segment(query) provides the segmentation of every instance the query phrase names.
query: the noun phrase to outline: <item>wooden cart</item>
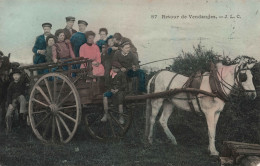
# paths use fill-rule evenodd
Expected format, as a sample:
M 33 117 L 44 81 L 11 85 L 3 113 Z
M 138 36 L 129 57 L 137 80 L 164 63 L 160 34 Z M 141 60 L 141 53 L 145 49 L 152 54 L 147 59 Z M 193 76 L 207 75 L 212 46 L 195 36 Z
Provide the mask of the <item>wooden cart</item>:
M 68 143 L 73 138 L 82 118 L 84 121 L 87 129 L 91 136 L 98 139 L 121 138 L 129 128 L 132 121 L 132 111 L 136 103 L 145 103 L 146 98 L 165 97 L 182 92 L 197 92 L 212 96 L 213 94 L 195 89 L 190 88 L 182 89 L 176 89 L 158 93 L 142 95 L 132 95 L 125 98 L 127 104 L 124 108 L 123 116 L 125 120 L 125 124 L 120 124 L 118 120 L 120 113 L 116 108 L 111 107 L 109 110 L 110 117 L 107 122 L 102 122 L 100 121 L 104 113 L 103 110 L 103 105 L 104 81 L 104 77 L 97 77 L 94 82 L 89 76 L 88 68 L 78 69 L 73 69 L 73 65 L 89 63 L 89 59 L 77 58 L 72 60 L 68 60 L 61 63 L 49 63 L 19 67 L 23 70 L 27 70 L 30 74 L 29 106 L 29 117 L 32 129 L 37 138 L 45 142 L 53 142 Z M 33 74 L 40 70 L 45 70 L 46 74 L 39 75 Z M 64 71 L 64 67 L 68 67 L 68 70 Z

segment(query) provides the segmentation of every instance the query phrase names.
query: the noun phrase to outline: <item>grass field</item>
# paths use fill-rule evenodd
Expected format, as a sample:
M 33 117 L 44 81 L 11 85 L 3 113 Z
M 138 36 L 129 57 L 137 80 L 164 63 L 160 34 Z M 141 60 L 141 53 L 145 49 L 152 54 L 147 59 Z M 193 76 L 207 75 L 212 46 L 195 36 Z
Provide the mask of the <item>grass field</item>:
M 115 141 L 102 142 L 91 138 L 85 130 L 84 124 L 80 126 L 76 134 L 70 143 L 63 145 L 44 144 L 35 137 L 30 128 L 15 128 L 11 134 L 7 135 L 2 131 L 0 135 L 0 166 L 20 166 L 24 165 L 29 166 L 62 165 L 66 166 L 83 165 L 157 165 L 180 166 L 216 166 L 220 165 L 218 158 L 210 157 L 207 149 L 208 141 L 206 123 L 203 117 L 198 117 L 193 114 L 183 113 L 179 111 L 174 111 L 174 115 L 170 118 L 169 125 L 178 142 L 177 146 L 170 144 L 162 130 L 161 126 L 157 122 L 155 126 L 155 135 L 154 144 L 150 146 L 144 143 L 144 107 L 140 107 L 134 114 L 135 119 L 134 120 L 131 127 L 123 140 Z M 221 141 L 217 141 L 217 148 L 220 149 Z M 187 115 L 187 119 L 183 117 Z

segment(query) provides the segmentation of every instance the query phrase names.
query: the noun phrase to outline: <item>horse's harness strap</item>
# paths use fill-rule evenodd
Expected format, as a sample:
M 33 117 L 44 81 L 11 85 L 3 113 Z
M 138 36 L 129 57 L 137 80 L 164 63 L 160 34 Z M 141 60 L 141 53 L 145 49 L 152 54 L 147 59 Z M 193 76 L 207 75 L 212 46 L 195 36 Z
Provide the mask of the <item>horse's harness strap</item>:
M 157 72 L 153 77 L 150 84 L 150 92 L 148 93 L 154 93 L 155 87 L 155 80 L 159 74 L 160 73 L 163 71 L 164 71 L 166 70 L 161 70 Z
M 172 78 L 169 83 L 166 89 L 167 90 L 171 89 L 170 88 L 170 84 L 171 86 L 172 82 L 174 79 L 178 74 L 176 73 Z

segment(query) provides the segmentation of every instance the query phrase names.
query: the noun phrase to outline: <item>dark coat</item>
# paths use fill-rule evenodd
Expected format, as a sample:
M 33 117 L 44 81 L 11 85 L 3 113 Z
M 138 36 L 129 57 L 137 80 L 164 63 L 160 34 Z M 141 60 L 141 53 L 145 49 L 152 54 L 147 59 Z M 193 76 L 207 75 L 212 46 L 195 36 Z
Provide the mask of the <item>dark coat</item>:
M 26 95 L 28 88 L 29 84 L 29 80 L 27 78 L 24 74 L 25 73 L 22 73 L 20 79 L 17 83 L 13 81 L 10 84 L 7 90 L 7 102 L 8 104 L 12 104 L 12 100 L 17 98 L 18 96 L 22 95 L 26 96 Z
M 38 36 L 36 39 L 34 46 L 32 50 L 34 54 L 35 55 L 33 60 L 34 64 L 37 64 L 46 62 L 45 57 L 46 56 L 37 53 L 38 50 L 45 50 L 46 48 L 46 43 L 44 35 L 45 34 Z
M 121 50 L 118 50 L 113 57 L 113 60 L 111 61 L 116 61 L 120 63 L 122 66 L 128 70 L 132 69 L 132 65 L 134 65 L 138 66 L 138 60 L 135 55 L 131 52 L 127 53 L 129 54 L 125 56 L 123 55 Z
M 72 35 L 70 32 L 68 28 L 67 30 L 66 26 L 63 30 L 64 30 L 65 38 L 65 40 L 68 39 L 70 40 L 71 36 L 78 31 L 75 31 L 77 30 L 72 29 Z
M 113 90 L 118 89 L 120 91 L 125 91 L 127 87 L 127 82 L 125 73 L 124 73 L 120 71 L 119 71 L 115 77 L 113 79 L 110 75 L 110 89 L 115 89 Z
M 79 51 L 81 46 L 87 42 L 87 40 L 85 34 L 81 32 L 78 32 L 74 33 L 70 39 L 73 50 L 76 57 L 79 57 Z

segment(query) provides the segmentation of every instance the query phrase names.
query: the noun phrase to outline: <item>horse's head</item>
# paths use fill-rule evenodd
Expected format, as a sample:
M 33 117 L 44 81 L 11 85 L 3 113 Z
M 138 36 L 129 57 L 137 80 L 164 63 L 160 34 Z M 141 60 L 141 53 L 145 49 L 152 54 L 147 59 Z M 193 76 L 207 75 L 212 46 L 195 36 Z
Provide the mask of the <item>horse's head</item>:
M 247 96 L 252 100 L 256 98 L 256 92 L 255 87 L 253 83 L 253 76 L 251 72 L 251 68 L 256 64 L 254 63 L 249 64 L 245 59 L 241 59 L 239 63 L 236 68 L 235 75 L 236 84 L 241 87 Z

